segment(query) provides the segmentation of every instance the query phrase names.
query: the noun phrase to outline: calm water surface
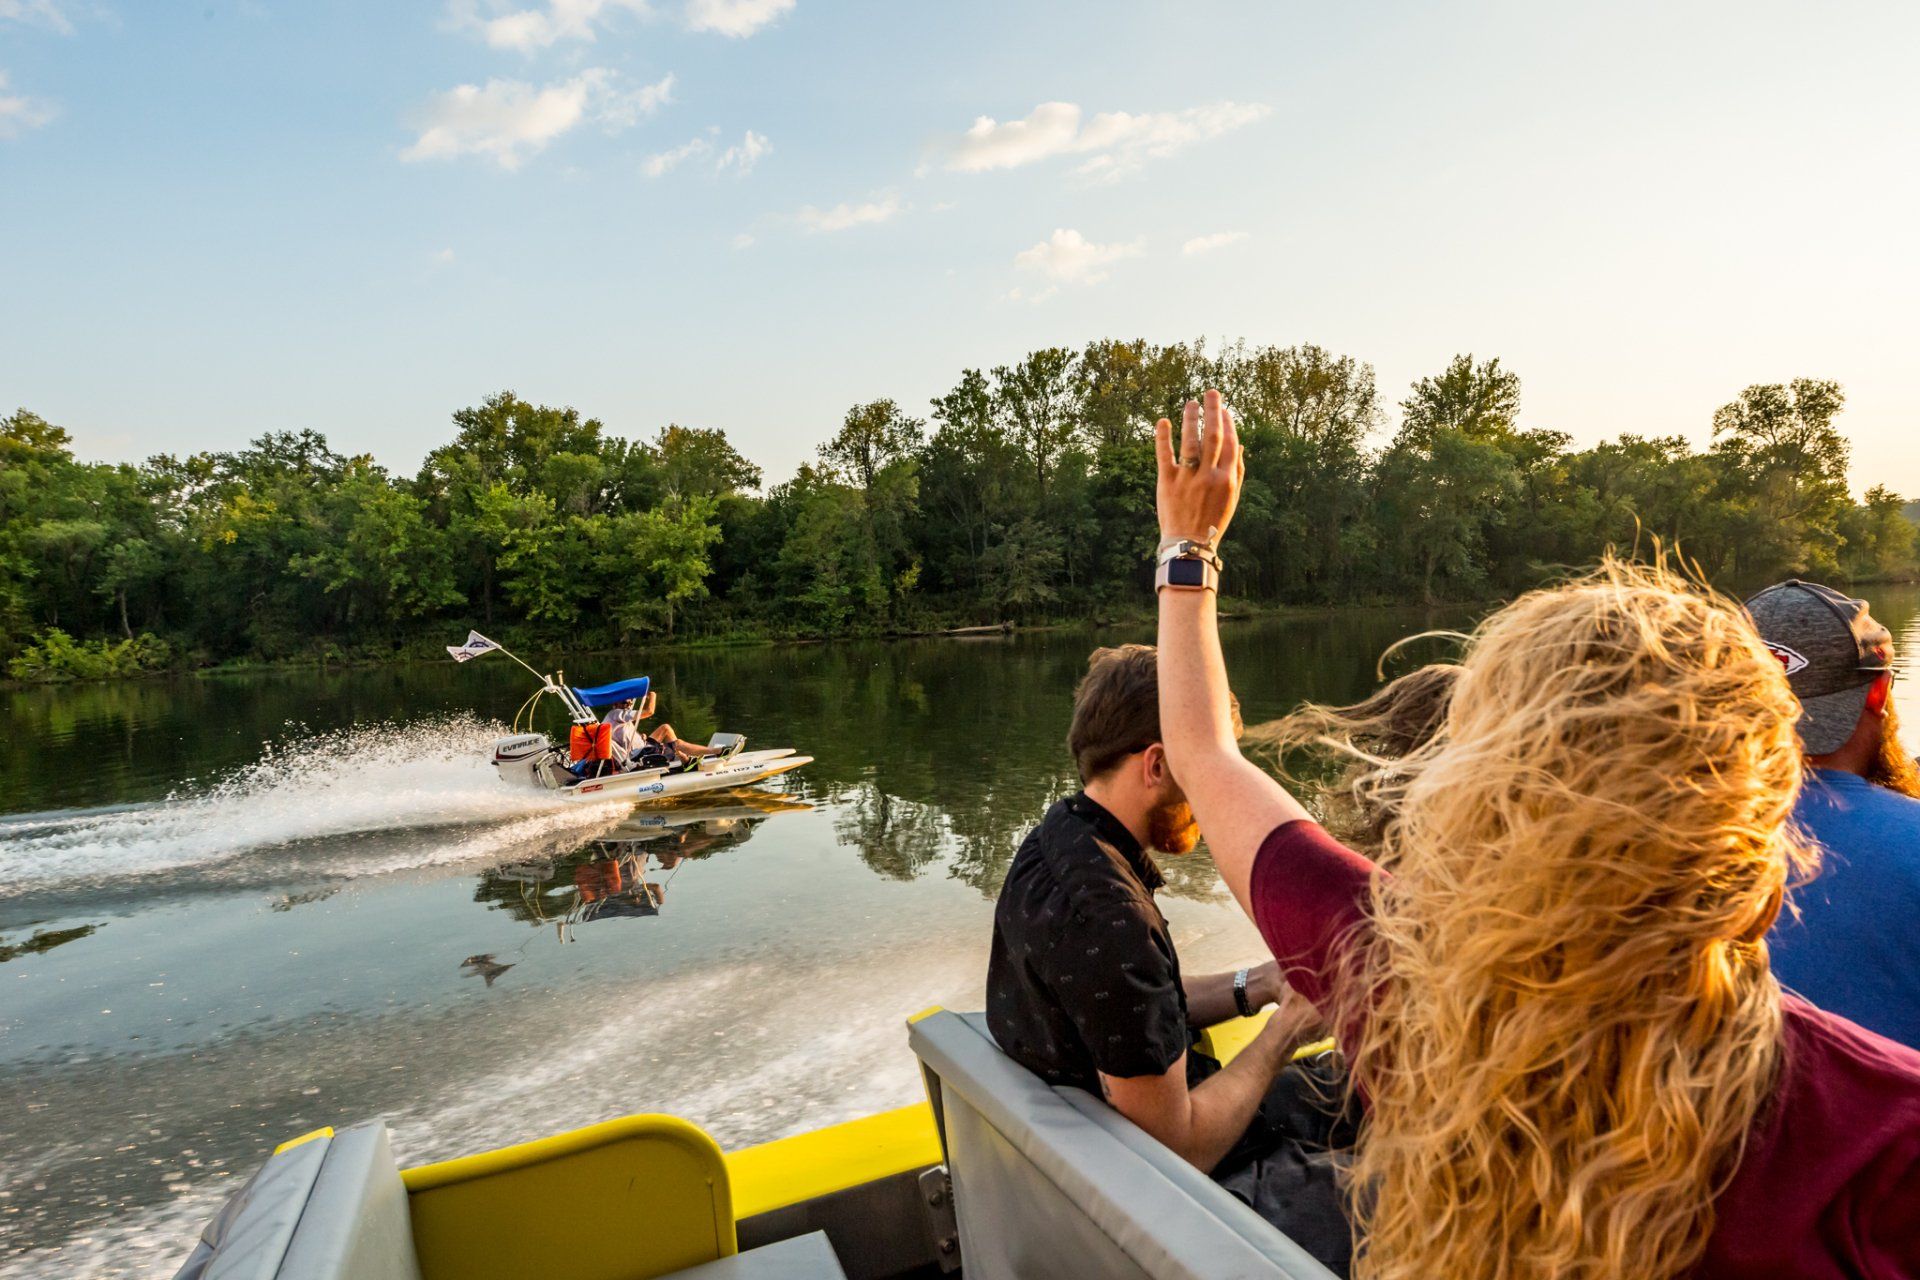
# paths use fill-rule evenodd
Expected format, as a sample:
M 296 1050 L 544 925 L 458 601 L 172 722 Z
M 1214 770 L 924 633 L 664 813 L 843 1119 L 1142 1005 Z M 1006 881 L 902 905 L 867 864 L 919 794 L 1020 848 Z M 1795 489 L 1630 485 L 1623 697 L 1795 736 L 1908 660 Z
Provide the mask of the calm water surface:
M 813 765 L 749 796 L 707 797 L 673 811 L 572 807 L 499 784 L 483 752 L 527 691 L 526 675 L 504 659 L 351 673 L 154 682 L 0 694 L 0 1278 L 171 1275 L 209 1214 L 279 1141 L 316 1127 L 385 1115 L 404 1163 L 441 1159 L 639 1110 L 683 1114 L 734 1147 L 915 1101 L 921 1089 L 902 1023 L 920 1007 L 981 1005 L 992 898 L 1021 834 L 1073 781 L 1063 743 L 1072 687 L 1091 646 L 1150 636 L 1061 632 L 1018 637 L 645 655 L 581 663 L 576 683 L 653 674 L 666 717 L 690 737 L 725 728 L 819 757 Z M 1376 656 L 1399 635 L 1462 618 L 1383 612 L 1230 624 L 1224 635 L 1249 722 L 1274 716 L 1302 698 L 1348 699 L 1373 687 Z M 1259 956 L 1259 942 L 1201 859 L 1171 864 L 1167 910 L 1191 970 L 1225 969 Z M 1920 591 L 1879 592 L 1879 610 L 1913 648 L 1920 640 Z

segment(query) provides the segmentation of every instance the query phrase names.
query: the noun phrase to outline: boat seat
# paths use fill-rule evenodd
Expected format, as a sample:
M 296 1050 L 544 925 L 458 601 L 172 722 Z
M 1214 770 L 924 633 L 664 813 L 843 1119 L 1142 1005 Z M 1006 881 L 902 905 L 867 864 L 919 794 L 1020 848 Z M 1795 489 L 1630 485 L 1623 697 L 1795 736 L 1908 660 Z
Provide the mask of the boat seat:
M 670 1116 L 630 1116 L 506 1148 L 399 1172 L 383 1121 L 341 1130 L 322 1129 L 278 1147 L 259 1173 L 217 1213 L 175 1280 L 625 1280 L 654 1280 L 736 1255 L 737 1242 L 729 1171 L 720 1149 L 702 1130 Z M 841 1274 L 801 1248 L 784 1274 L 838 1280 Z M 699 1273 L 742 1280 L 776 1272 L 748 1270 Z
M 953 1184 L 962 1266 L 968 1280 L 1015 1280 L 1020 1277 L 1111 1277 L 1115 1280 L 1330 1280 L 1332 1273 L 1227 1191 L 1083 1089 L 1049 1086 L 999 1051 L 981 1015 L 942 1011 L 916 1019 L 909 1027 L 909 1042 L 920 1060 Z
M 682 1119 L 652 1114 L 625 1117 L 505 1148 L 410 1169 L 403 1174 L 423 1280 L 650 1280 L 737 1253 L 737 1241 L 730 1179 L 722 1151 L 704 1131 Z
M 847 1280 L 824 1230 L 812 1233 L 776 1242 L 672 1274 L 669 1280 Z
M 259 1173 L 214 1218 L 175 1280 L 422 1280 L 415 1254 L 406 1193 L 392 1155 L 385 1124 L 377 1121 L 338 1131 L 324 1129 L 280 1146 Z

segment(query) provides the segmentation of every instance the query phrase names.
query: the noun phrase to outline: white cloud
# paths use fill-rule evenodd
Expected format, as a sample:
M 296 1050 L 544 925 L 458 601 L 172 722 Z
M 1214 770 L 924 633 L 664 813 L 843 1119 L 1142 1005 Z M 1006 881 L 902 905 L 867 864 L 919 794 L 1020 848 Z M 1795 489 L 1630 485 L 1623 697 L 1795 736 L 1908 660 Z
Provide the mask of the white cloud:
M 773 150 L 767 137 L 747 129 L 741 142 L 726 149 L 716 162 L 716 170 L 723 171 L 732 168 L 742 177 L 750 173 L 760 160 Z
M 643 164 L 643 170 L 648 178 L 659 178 L 690 158 L 707 153 L 711 150 L 711 144 L 704 138 L 697 137 L 669 150 L 650 155 Z
M 685 12 L 686 26 L 695 31 L 708 31 L 734 38 L 748 37 L 794 8 L 796 0 L 688 0 Z
M 49 123 L 57 113 L 52 103 L 24 95 L 7 92 L 7 74 L 0 71 L 0 139 L 11 138 Z
M 756 238 L 750 233 L 743 232 L 735 235 L 731 242 L 733 248 L 737 250 L 744 250 L 753 246 L 756 242 Z
M 609 133 L 631 127 L 671 101 L 676 77 L 670 72 L 657 81 L 631 90 L 623 90 L 613 84 L 615 73 L 594 69 L 582 74 L 604 76 L 602 86 L 594 103 L 594 117 Z
M 644 16 L 649 10 L 647 0 L 548 0 L 544 6 L 500 12 L 497 4 L 483 13 L 474 0 L 454 0 L 450 13 L 455 25 L 478 30 L 489 46 L 529 53 L 568 40 L 591 42 L 609 17 L 621 12 Z
M 697 136 L 678 146 L 649 156 L 643 163 L 643 170 L 649 178 L 659 178 L 688 161 L 713 155 L 716 148 L 710 136 L 718 134 L 718 126 L 707 129 L 707 136 Z M 748 129 L 740 143 L 728 146 L 713 159 L 712 168 L 715 173 L 732 170 L 739 176 L 746 176 L 759 161 L 772 151 L 771 142 L 764 136 Z
M 74 34 L 73 24 L 64 12 L 65 6 L 58 0 L 0 0 L 0 21 L 13 21 L 47 28 L 63 35 Z
M 870 201 L 859 203 L 843 203 L 824 211 L 810 205 L 802 208 L 795 216 L 804 229 L 810 233 L 831 232 L 845 230 L 856 226 L 886 222 L 904 210 L 896 193 L 886 193 Z
M 456 259 L 455 250 L 449 246 L 435 251 L 432 255 L 433 262 L 437 265 L 444 266 L 453 264 Z
M 1036 272 L 1059 284 L 1095 284 L 1108 277 L 1111 263 L 1142 255 L 1145 247 L 1144 239 L 1100 245 L 1086 240 L 1078 230 L 1057 228 L 1049 238 L 1016 255 L 1013 263 L 1017 268 Z
M 484 86 L 466 84 L 435 96 L 423 115 L 420 136 L 400 154 L 407 161 L 474 155 L 487 156 L 504 169 L 513 169 L 558 137 L 586 122 L 598 122 L 610 132 L 629 127 L 670 99 L 674 76 L 629 91 L 620 87 L 615 71 L 592 67 L 568 79 L 541 87 L 520 81 L 493 79 Z
M 1026 119 L 1000 123 L 987 116 L 979 116 L 965 134 L 945 143 L 947 169 L 966 173 L 1022 166 L 1070 150 L 1078 130 L 1081 112 L 1077 105 L 1063 102 L 1040 103 Z
M 1186 256 L 1190 256 L 1207 252 L 1246 240 L 1249 234 L 1243 231 L 1223 231 L 1193 238 L 1183 243 L 1181 253 Z
M 1112 179 L 1137 171 L 1147 160 L 1161 158 L 1259 120 L 1271 113 L 1267 105 L 1221 102 L 1173 112 L 1134 114 L 1123 112 L 1098 113 L 1083 123 L 1081 107 L 1065 102 L 1040 103 L 1026 118 L 1002 123 L 986 116 L 979 117 L 965 133 L 938 143 L 934 151 L 944 157 L 944 168 L 962 173 L 1019 167 L 1062 155 L 1087 155 L 1076 173 Z

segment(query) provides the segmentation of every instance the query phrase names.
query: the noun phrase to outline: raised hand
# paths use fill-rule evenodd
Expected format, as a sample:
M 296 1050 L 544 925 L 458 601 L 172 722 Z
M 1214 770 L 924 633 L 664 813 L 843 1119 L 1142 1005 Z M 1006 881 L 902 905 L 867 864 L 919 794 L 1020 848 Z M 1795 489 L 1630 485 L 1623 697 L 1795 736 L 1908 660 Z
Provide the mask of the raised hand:
M 1162 540 L 1181 538 L 1217 545 L 1237 507 L 1244 476 L 1245 461 L 1231 415 L 1217 390 L 1207 390 L 1200 401 L 1188 401 L 1183 410 L 1178 457 L 1174 453 L 1172 423 L 1163 417 L 1156 425 L 1156 451 L 1158 467 L 1156 503 Z

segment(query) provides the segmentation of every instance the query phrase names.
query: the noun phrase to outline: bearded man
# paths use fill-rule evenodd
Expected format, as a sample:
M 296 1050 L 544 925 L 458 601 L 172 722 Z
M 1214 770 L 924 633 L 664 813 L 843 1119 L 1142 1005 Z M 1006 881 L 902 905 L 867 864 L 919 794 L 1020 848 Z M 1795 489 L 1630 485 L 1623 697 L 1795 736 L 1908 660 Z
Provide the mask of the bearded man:
M 1822 873 L 1794 895 L 1799 918 L 1784 912 L 1769 935 L 1772 966 L 1782 983 L 1822 1008 L 1895 1040 L 1920 1048 L 1920 946 L 1912 922 L 1920 916 L 1920 770 L 1900 739 L 1892 694 L 1894 679 L 1891 634 L 1870 615 L 1868 604 L 1820 585 L 1793 580 L 1769 588 L 1746 601 L 1746 609 L 1767 646 L 1783 664 L 1803 712 L 1797 727 L 1811 769 L 1794 814 L 1822 848 Z
M 1020 845 L 997 901 L 988 975 L 988 1026 L 1003 1051 L 1049 1083 L 1096 1092 L 1130 1121 L 1214 1178 L 1342 1275 L 1350 1259 L 1350 1238 L 1328 1149 L 1351 1144 L 1350 1128 L 1323 1100 L 1342 1093 L 1330 1056 L 1289 1069 L 1295 1050 L 1318 1031 L 1317 1015 L 1289 990 L 1272 960 L 1232 973 L 1185 977 L 1154 892 L 1165 883 L 1149 851 L 1178 856 L 1194 850 L 1201 835 L 1160 742 L 1157 657 L 1150 645 L 1096 650 L 1077 689 L 1068 741 L 1084 789 L 1055 803 Z M 1254 1041 L 1224 1066 L 1197 1048 L 1200 1029 L 1270 1005 L 1281 1006 Z

